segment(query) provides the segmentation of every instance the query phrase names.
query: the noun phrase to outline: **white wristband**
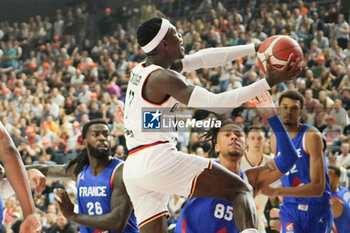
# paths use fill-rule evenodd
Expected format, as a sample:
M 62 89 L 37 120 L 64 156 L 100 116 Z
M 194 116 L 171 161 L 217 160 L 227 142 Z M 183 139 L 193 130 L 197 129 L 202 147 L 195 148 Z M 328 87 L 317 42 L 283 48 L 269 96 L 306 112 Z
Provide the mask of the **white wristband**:
M 251 54 L 255 54 L 255 50 L 254 43 L 244 45 L 215 48 L 211 48 L 203 49 L 191 55 L 186 56 L 181 60 L 183 65 L 182 72 L 187 72 L 195 70 L 202 68 L 211 68 L 225 65 L 225 64 L 238 58 L 246 56 Z
M 195 87 L 190 97 L 188 104 L 189 107 L 198 108 L 205 108 L 203 109 L 212 108 L 232 108 L 239 107 L 243 103 L 266 91 L 270 89 L 270 87 L 265 79 L 262 79 L 248 86 L 232 90 L 218 94 L 215 94 L 201 87 L 195 86 Z M 218 113 L 222 112 L 220 110 Z
M 259 233 L 259 231 L 258 230 L 253 228 L 248 228 L 250 229 L 246 229 L 241 232 L 243 233 Z

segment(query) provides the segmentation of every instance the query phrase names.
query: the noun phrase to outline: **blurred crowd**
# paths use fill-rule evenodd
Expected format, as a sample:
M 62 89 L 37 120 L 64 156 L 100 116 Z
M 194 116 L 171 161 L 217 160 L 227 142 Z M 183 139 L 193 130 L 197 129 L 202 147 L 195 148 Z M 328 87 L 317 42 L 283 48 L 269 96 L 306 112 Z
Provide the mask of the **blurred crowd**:
M 57 11 L 53 18 L 36 16 L 25 22 L 0 22 L 0 119 L 12 137 L 20 153 L 25 164 L 62 164 L 75 157 L 82 146 L 81 126 L 91 119 L 102 118 L 109 124 L 113 135 L 112 152 L 115 157 L 125 159 L 127 152 L 123 135 L 123 123 L 113 116 L 117 105 L 123 106 L 130 70 L 146 56 L 136 43 L 136 25 L 150 17 L 163 16 L 176 0 L 162 5 L 162 11 L 148 0 L 129 20 L 116 18 L 117 9 L 106 8 L 96 22 L 95 36 L 89 39 L 89 13 L 85 8 L 84 4 Z M 297 90 L 305 96 L 306 106 L 300 121 L 313 125 L 321 131 L 326 140 L 329 163 L 340 166 L 342 170 L 341 184 L 349 188 L 350 162 L 350 61 L 349 18 L 346 12 L 341 12 L 341 2 L 321 6 L 314 2 L 305 3 L 301 1 L 292 4 L 276 1 L 247 1 L 244 8 L 234 9 L 219 1 L 202 0 L 195 5 L 179 4 L 178 11 L 187 12 L 185 15 L 180 13 L 169 19 L 182 35 L 186 54 L 191 54 L 203 48 L 241 45 L 249 43 L 260 43 L 270 36 L 278 34 L 291 36 L 298 41 L 304 52 L 303 70 L 297 79 L 274 87 L 270 90 L 276 103 L 280 94 L 286 90 Z M 231 62 L 222 67 L 210 69 L 203 69 L 184 74 L 188 83 L 204 87 L 213 92 L 218 93 L 248 85 L 264 77 L 263 73 L 257 66 L 257 56 L 249 56 Z M 45 191 L 40 195 L 35 196 L 35 204 L 42 212 L 43 223 L 45 232 L 57 231 L 64 232 L 76 232 L 76 227 L 59 214 L 53 198 L 53 190 L 58 187 L 65 187 L 74 198 L 76 191 L 75 184 L 71 182 L 50 181 Z M 210 145 L 201 138 L 204 132 L 195 128 L 185 132 L 181 132 L 178 149 L 207 157 L 214 157 L 209 154 Z M 220 118 L 231 118 L 245 129 L 254 124 L 264 127 L 267 137 L 270 132 L 269 126 L 256 115 L 252 101 L 247 103 Z M 18 222 L 21 216 L 15 197 L 5 198 L 4 232 L 9 231 L 18 232 Z M 213 116 L 209 112 L 192 110 L 183 108 L 198 120 Z M 170 204 L 175 214 L 184 202 L 175 197 Z M 266 154 L 272 154 L 267 140 L 264 150 Z

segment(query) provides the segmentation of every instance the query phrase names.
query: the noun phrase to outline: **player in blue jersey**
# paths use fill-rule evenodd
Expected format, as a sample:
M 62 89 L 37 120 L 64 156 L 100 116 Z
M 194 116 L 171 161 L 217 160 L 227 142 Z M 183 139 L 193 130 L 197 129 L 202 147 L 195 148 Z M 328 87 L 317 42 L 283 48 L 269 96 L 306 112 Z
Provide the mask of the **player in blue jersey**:
M 79 154 L 77 158 L 64 165 L 34 165 L 29 167 L 37 168 L 49 177 L 64 177 L 73 179 L 77 181 L 77 201 L 79 209 L 79 213 L 73 213 L 74 206 L 67 193 L 60 188 L 57 192 L 59 197 L 58 202 L 61 211 L 66 218 L 79 224 L 80 232 L 85 233 L 112 232 L 139 233 L 133 211 L 131 202 L 127 194 L 122 177 L 124 162 L 111 156 L 110 131 L 107 124 L 103 120 L 98 119 L 87 122 L 83 127 L 82 132 L 85 147 Z
M 274 110 L 272 101 L 270 95 L 266 93 L 263 101 L 256 104 L 258 108 L 270 107 L 260 111 L 264 117 L 269 118 L 269 123 L 278 136 L 279 143 L 286 145 L 280 156 L 273 159 L 268 160 L 265 165 L 259 167 L 255 167 L 244 172 L 241 168 L 241 159 L 244 154 L 245 148 L 245 137 L 242 128 L 231 121 L 225 121 L 220 129 L 214 128 L 209 131 L 206 138 L 212 140 L 212 147 L 218 155 L 218 162 L 231 171 L 239 175 L 242 179 L 251 184 L 255 192 L 258 193 L 260 189 L 266 186 L 282 177 L 285 171 L 289 170 L 293 166 L 293 162 L 289 164 L 281 169 L 280 160 L 287 157 L 294 161 L 297 161 L 297 154 L 291 140 Z M 174 233 L 224 233 L 228 232 L 233 233 L 238 233 L 239 231 L 233 218 L 233 208 L 230 202 L 218 199 L 210 198 L 191 198 L 180 214 Z
M 299 117 L 304 106 L 304 99 L 302 95 L 295 91 L 288 91 L 280 95 L 278 112 L 282 122 L 286 128 L 298 153 L 298 159 L 296 163 L 290 170 L 281 180 L 283 187 L 277 188 L 272 188 L 266 187 L 262 190 L 265 195 L 283 196 L 283 204 L 281 205 L 280 216 L 282 232 L 295 233 L 309 233 L 330 232 L 332 224 L 333 218 L 329 200 L 331 193 L 329 182 L 327 164 L 325 152 L 325 144 L 319 131 L 313 127 L 309 125 L 299 123 Z M 276 144 L 276 136 L 272 135 L 270 139 L 272 150 L 278 154 L 283 149 L 284 145 Z
M 328 170 L 329 177 L 332 194 L 331 199 L 332 205 L 332 209 L 334 214 L 334 218 L 333 233 L 350 233 L 350 191 L 344 187 L 339 185 L 339 180 L 341 173 L 340 168 L 336 166 L 329 165 Z

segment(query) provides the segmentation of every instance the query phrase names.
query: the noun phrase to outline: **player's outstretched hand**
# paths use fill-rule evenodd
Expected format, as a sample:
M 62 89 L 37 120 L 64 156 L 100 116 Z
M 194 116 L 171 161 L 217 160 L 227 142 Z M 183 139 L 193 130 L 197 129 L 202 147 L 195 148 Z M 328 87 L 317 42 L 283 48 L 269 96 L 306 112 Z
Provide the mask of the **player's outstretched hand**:
M 63 215 L 69 220 L 71 220 L 71 219 L 74 214 L 74 205 L 71 200 L 67 192 L 63 189 L 59 188 L 60 189 L 56 189 L 55 192 L 57 194 L 58 198 L 56 196 L 55 199 L 59 206 L 59 208 Z
M 289 58 L 285 66 L 279 69 L 273 68 L 271 61 L 271 56 L 267 56 L 267 71 L 266 80 L 268 83 L 270 87 L 271 87 L 281 82 L 287 81 L 292 79 L 296 77 L 301 71 L 301 65 L 300 67 L 301 58 L 297 58 L 296 62 L 292 62 L 293 54 L 290 54 Z
M 116 108 L 115 117 L 117 122 L 123 123 L 124 125 L 124 113 L 123 108 L 119 105 L 117 105 Z
M 34 188 L 35 194 L 39 194 L 45 189 L 46 185 L 46 178 L 39 170 L 35 169 L 30 169 L 28 170 L 27 171 L 28 177 L 30 182 L 30 186 Z
M 261 117 L 264 118 L 269 118 L 274 116 L 275 114 L 276 116 L 276 111 L 275 106 L 269 93 L 270 92 L 265 92 L 257 96 L 253 99 L 255 103 L 256 107 L 257 114 Z
M 41 231 L 41 225 L 38 216 L 35 214 L 29 214 L 24 220 L 20 226 L 20 230 L 19 233 L 40 233 Z

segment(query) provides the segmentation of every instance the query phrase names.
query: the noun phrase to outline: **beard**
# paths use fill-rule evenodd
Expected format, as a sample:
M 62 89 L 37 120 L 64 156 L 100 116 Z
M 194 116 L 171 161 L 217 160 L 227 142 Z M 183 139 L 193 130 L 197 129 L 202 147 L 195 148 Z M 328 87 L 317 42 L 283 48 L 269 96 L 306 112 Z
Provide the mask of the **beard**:
M 234 157 L 239 157 L 243 154 L 239 151 L 230 151 L 228 154 L 229 156 Z
M 87 149 L 90 155 L 95 158 L 101 160 L 107 159 L 110 155 L 111 153 L 111 147 L 109 146 L 107 150 L 101 150 L 97 149 L 91 145 L 92 144 L 87 143 Z

